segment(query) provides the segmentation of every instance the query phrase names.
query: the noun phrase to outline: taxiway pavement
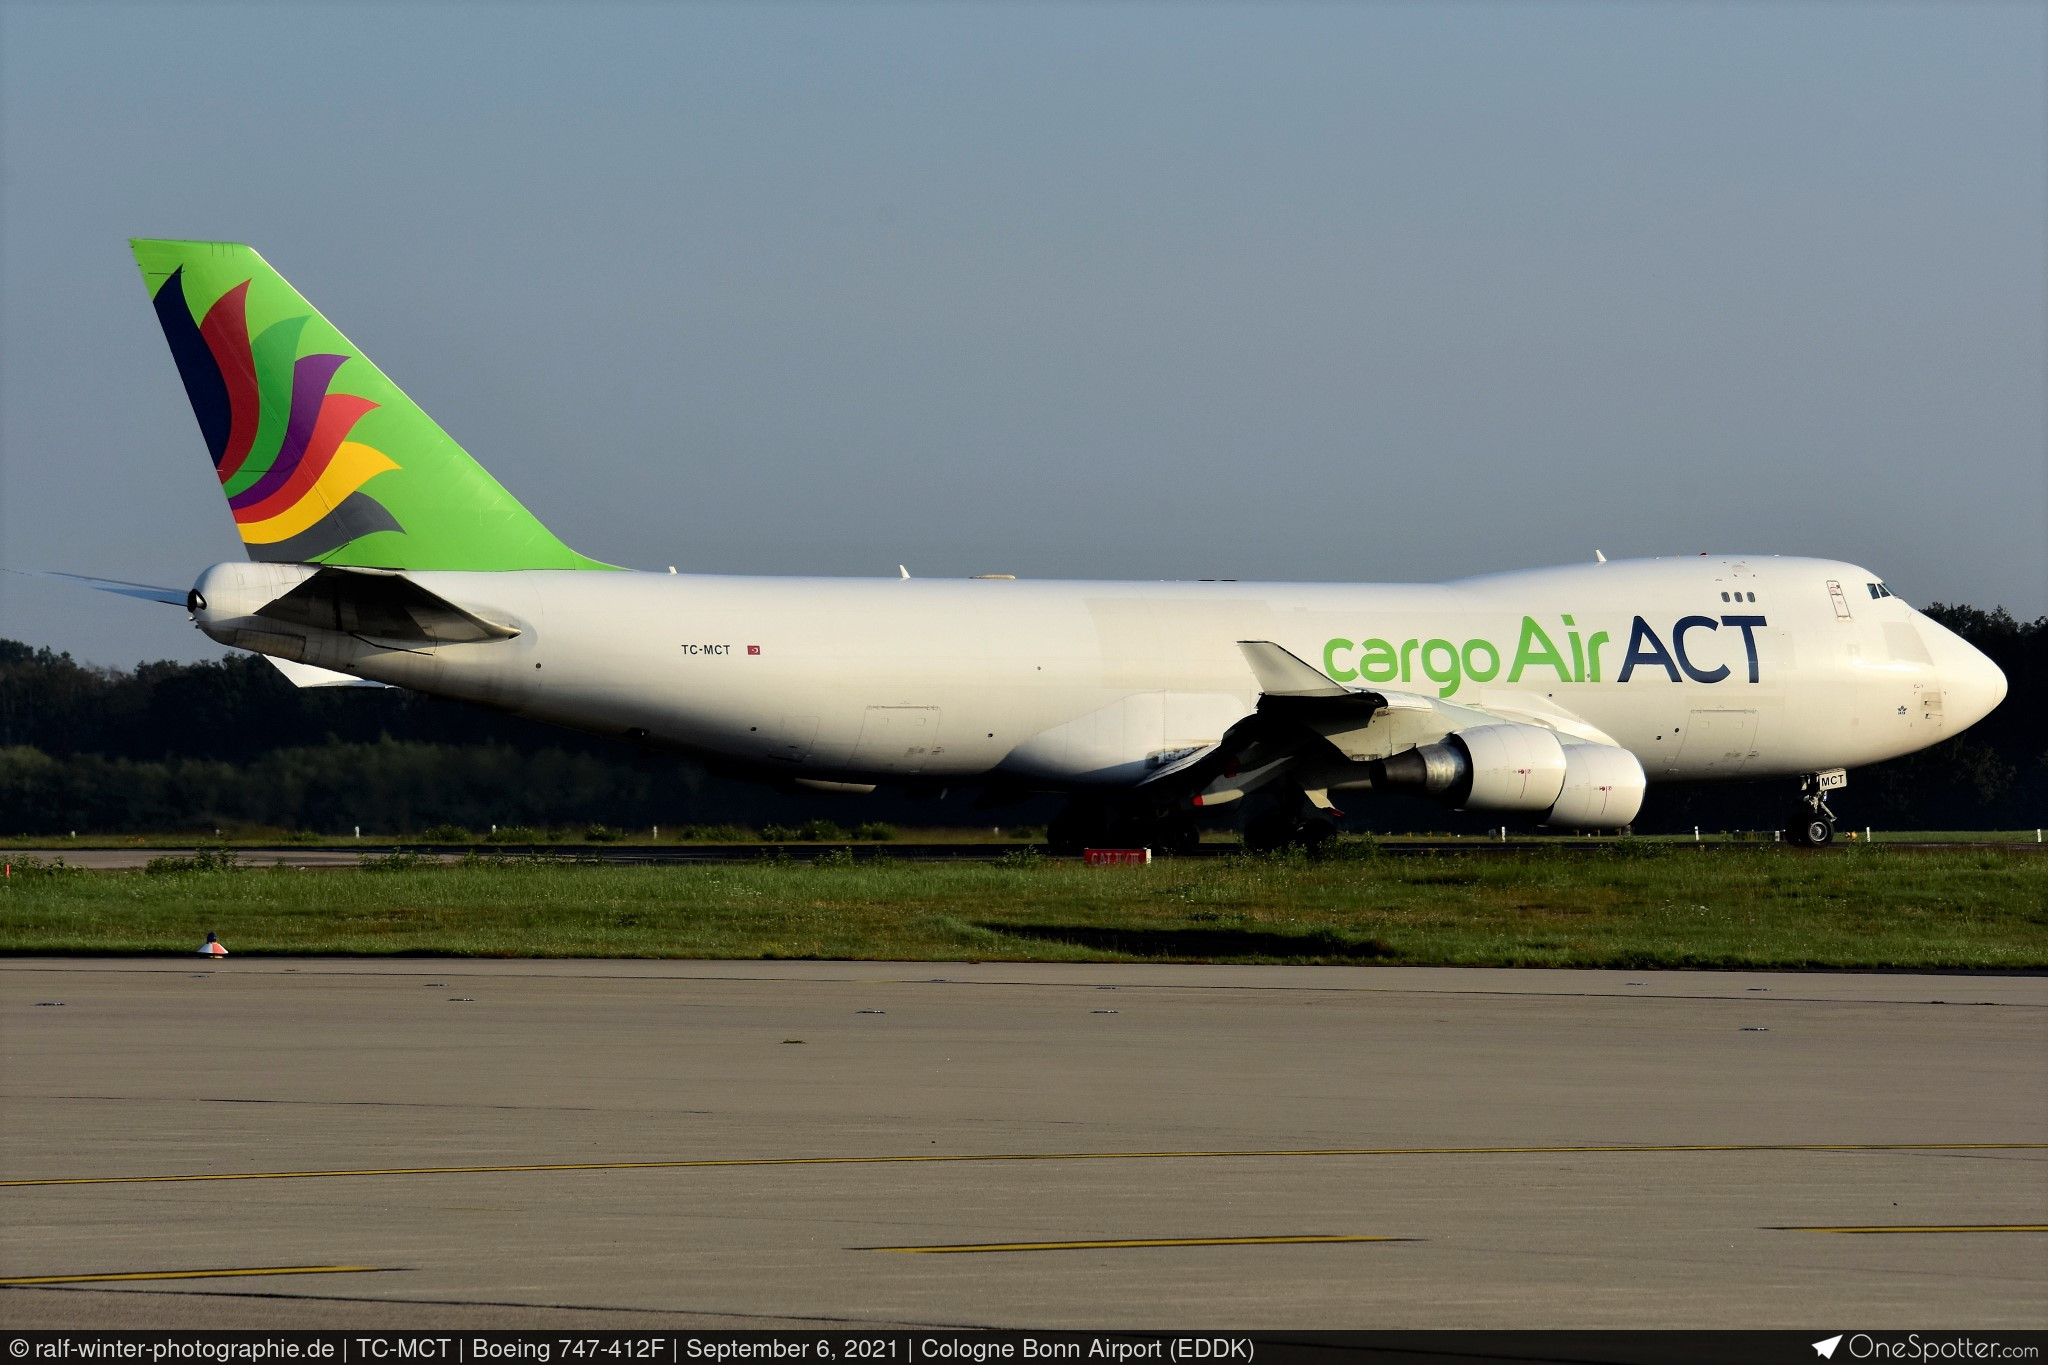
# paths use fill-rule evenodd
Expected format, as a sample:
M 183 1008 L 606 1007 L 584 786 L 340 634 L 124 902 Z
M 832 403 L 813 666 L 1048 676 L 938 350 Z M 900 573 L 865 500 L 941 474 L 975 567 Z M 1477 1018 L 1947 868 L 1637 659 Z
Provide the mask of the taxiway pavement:
M 1501 1326 L 2041 1327 L 2048 1313 L 2048 978 L 1990 976 L 1089 965 L 195 959 L 0 959 L 0 1322 L 10 1326 L 675 1326 L 1382 1327 Z

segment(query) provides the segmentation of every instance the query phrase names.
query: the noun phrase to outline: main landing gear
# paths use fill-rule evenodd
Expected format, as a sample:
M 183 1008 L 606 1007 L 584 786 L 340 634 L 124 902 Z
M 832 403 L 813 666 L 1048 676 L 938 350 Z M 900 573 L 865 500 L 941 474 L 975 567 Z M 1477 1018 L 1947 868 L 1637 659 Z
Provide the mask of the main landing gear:
M 1245 824 L 1242 837 L 1245 850 L 1256 853 L 1275 852 L 1290 846 L 1300 846 L 1313 855 L 1335 837 L 1338 831 L 1334 822 L 1319 816 L 1299 818 L 1277 810 L 1270 810 L 1250 817 Z
M 1837 818 L 1826 802 L 1825 793 L 1846 787 L 1847 773 L 1842 768 L 1804 775 L 1800 781 L 1799 805 L 1786 831 L 1786 842 L 1803 847 L 1825 847 L 1833 842 Z
M 1304 792 L 1274 784 L 1273 788 L 1254 794 L 1247 809 L 1242 835 L 1245 850 L 1255 853 L 1276 852 L 1291 846 L 1301 847 L 1311 854 L 1317 853 L 1338 834 L 1337 826 L 1323 807 L 1311 802 Z
M 1199 831 L 1190 812 L 1075 800 L 1047 828 L 1047 850 L 1056 855 L 1077 855 L 1087 848 L 1149 848 L 1157 852 L 1177 853 L 1192 852 L 1199 843 Z

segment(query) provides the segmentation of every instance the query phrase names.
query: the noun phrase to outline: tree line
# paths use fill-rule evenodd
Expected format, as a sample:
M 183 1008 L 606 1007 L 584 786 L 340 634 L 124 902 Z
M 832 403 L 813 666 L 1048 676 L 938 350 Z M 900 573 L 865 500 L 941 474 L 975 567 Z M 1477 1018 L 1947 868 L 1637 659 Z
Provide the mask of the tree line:
M 930 827 L 1041 824 L 1058 806 L 1046 798 L 989 811 L 964 792 L 940 803 L 885 792 L 854 799 L 796 793 L 715 774 L 694 761 L 396 689 L 296 689 L 260 657 L 241 655 L 207 663 L 148 662 L 127 670 L 92 667 L 45 648 L 0 639 L 0 834 L 176 832 L 243 826 L 399 835 L 439 825 L 565 827 L 599 823 L 626 830 L 693 824 L 879 820 Z M 2048 617 L 2022 623 L 2004 611 L 1935 604 L 1927 613 L 1993 658 L 2010 680 L 2006 703 L 1972 729 L 1923 752 L 1857 771 L 1836 808 L 1846 824 L 1894 828 L 2032 828 L 2048 821 Z M 1644 830 L 1769 828 L 1784 823 L 1789 787 L 1782 782 L 1657 786 L 1637 827 Z M 1478 830 L 1488 822 L 1411 802 L 1355 800 L 1354 824 L 1379 829 Z
M 625 830 L 727 822 L 800 824 L 826 807 L 818 799 L 715 775 L 693 761 L 399 689 L 297 689 L 262 657 L 242 654 L 206 663 L 148 662 L 129 670 L 84 666 L 62 653 L 0 638 L 0 834 L 145 833 L 257 827 L 390 838 L 441 826 L 528 826 L 544 830 L 606 825 Z M 883 802 L 889 814 L 931 805 L 898 801 Z

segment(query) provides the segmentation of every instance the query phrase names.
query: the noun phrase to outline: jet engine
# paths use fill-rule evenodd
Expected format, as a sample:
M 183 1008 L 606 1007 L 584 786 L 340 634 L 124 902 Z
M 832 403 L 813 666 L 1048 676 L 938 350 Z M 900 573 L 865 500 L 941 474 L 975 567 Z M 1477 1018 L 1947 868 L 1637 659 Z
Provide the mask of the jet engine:
M 1551 730 L 1531 725 L 1504 723 L 1453 731 L 1442 740 L 1397 753 L 1372 765 L 1373 787 L 1433 797 L 1468 811 L 1542 813 L 1542 823 L 1573 828 L 1619 828 L 1627 825 L 1639 810 L 1647 782 L 1641 765 L 1630 751 L 1609 745 L 1564 742 Z
M 1568 761 L 1565 749 L 1552 731 L 1531 725 L 1504 723 L 1453 731 L 1441 741 L 1394 754 L 1376 765 L 1373 785 L 1430 796 L 1466 810 L 1532 812 L 1549 811 L 1564 790 Z
M 1630 824 L 1642 805 L 1646 786 L 1646 776 L 1637 756 L 1625 749 L 1603 744 L 1567 744 L 1565 750 L 1567 769 L 1562 794 L 1541 822 L 1547 825 L 1581 829 L 1618 829 Z

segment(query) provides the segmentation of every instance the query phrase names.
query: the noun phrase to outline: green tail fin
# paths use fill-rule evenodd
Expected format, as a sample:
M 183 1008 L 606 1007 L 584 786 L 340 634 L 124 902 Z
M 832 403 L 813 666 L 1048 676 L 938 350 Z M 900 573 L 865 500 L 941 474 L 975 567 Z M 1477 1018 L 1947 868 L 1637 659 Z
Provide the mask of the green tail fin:
M 606 567 L 563 544 L 247 245 L 134 239 L 133 249 L 249 556 L 255 560 L 420 570 L 497 570 Z

